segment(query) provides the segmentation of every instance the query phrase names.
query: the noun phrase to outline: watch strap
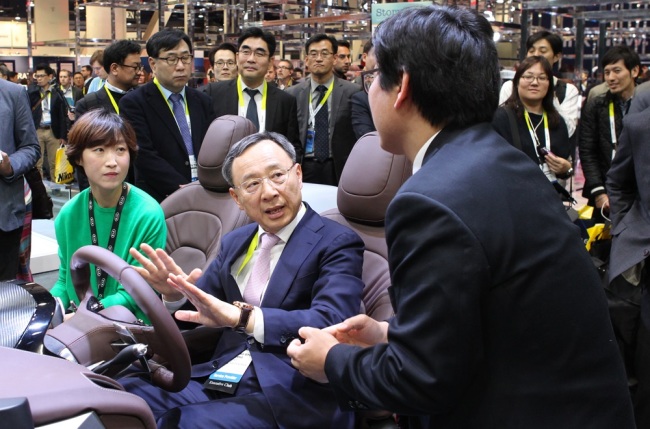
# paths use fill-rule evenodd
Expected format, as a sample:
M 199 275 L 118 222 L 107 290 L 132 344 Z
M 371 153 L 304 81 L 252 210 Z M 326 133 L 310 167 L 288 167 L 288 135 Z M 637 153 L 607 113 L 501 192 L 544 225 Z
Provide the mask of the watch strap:
M 240 315 L 239 320 L 237 324 L 233 329 L 239 332 L 245 332 L 249 319 L 254 308 L 252 305 L 242 302 L 236 301 L 232 304 L 240 309 Z

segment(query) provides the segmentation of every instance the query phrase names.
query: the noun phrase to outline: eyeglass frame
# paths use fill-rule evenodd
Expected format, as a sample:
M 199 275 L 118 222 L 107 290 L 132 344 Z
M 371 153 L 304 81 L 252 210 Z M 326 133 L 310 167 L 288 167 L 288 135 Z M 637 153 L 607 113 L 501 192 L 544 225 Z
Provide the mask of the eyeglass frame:
M 324 50 L 319 51 L 313 50 L 314 51 L 309 51 L 307 54 L 308 57 L 312 59 L 316 59 L 320 57 L 323 59 L 326 59 L 333 55 L 334 55 L 334 53 L 330 51 Z
M 264 177 L 255 178 L 251 178 L 243 182 L 238 186 L 232 186 L 232 190 L 241 190 L 249 195 L 253 195 L 257 193 L 261 188 L 263 183 L 266 181 L 274 188 L 276 189 L 280 186 L 284 185 L 287 181 L 289 177 L 289 173 L 299 162 L 294 162 L 289 168 L 285 169 L 278 169 L 273 171 L 268 175 Z M 281 183 L 277 183 L 273 182 L 271 176 L 279 172 L 283 172 L 286 178 Z M 252 191 L 246 190 L 246 184 L 253 181 L 260 181 L 259 186 Z
M 380 70 L 379 68 L 375 68 L 367 71 L 362 71 L 360 75 L 365 92 L 368 93 L 371 86 Z M 366 84 L 366 76 L 372 76 L 372 79 L 369 84 Z
M 537 76 L 531 75 L 523 75 L 523 73 L 519 80 L 523 80 L 527 83 L 530 84 L 537 80 L 537 82 L 541 84 L 542 83 L 547 82 L 550 80 L 548 76 L 546 74 Z
M 138 73 L 145 69 L 143 64 L 134 65 L 130 65 L 119 63 L 114 63 L 118 65 L 118 66 L 127 67 L 135 70 L 135 73 Z
M 235 67 L 237 65 L 236 61 L 231 60 L 225 61 L 219 60 L 215 62 L 215 67 L 218 68 L 222 68 L 225 66 L 227 66 L 229 68 Z
M 33 74 L 34 78 L 38 79 L 40 78 L 44 78 L 50 76 L 47 74 Z
M 293 69 L 293 67 L 286 66 L 282 65 L 278 65 L 277 67 L 276 65 L 276 69 L 288 70 L 292 71 Z
M 194 58 L 192 54 L 188 54 L 186 55 L 180 56 L 174 55 L 170 55 L 166 57 L 157 57 L 156 60 L 163 60 L 170 66 L 175 66 L 177 65 L 179 60 L 180 60 L 182 64 L 187 65 L 191 64 L 193 59 Z M 174 57 L 175 61 L 171 61 Z

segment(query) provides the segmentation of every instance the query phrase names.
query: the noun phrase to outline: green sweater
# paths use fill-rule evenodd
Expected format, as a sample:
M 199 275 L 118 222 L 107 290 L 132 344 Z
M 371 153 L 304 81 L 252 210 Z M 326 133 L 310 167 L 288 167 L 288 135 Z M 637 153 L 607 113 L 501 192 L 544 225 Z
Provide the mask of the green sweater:
M 157 202 L 142 190 L 131 185 L 122 213 L 113 253 L 132 265 L 140 265 L 128 252 L 131 247 L 139 248 L 140 243 L 146 243 L 155 248 L 165 248 L 167 230 L 163 210 Z M 83 246 L 92 244 L 88 214 L 89 189 L 86 189 L 66 203 L 55 220 L 55 232 L 59 247 L 60 268 L 58 280 L 51 291 L 52 295 L 60 297 L 65 306 L 72 300 L 77 306 L 80 300 L 77 296 L 70 276 L 69 263 L 74 252 Z M 104 306 L 122 305 L 149 325 L 150 321 L 136 304 L 134 300 L 116 280 L 108 276 L 105 289 L 104 298 L 100 300 Z M 115 208 L 101 208 L 95 202 L 94 211 L 97 225 L 98 243 L 103 248 L 107 248 Z M 91 263 L 91 285 L 95 296 L 97 296 L 97 278 L 95 274 L 95 267 Z

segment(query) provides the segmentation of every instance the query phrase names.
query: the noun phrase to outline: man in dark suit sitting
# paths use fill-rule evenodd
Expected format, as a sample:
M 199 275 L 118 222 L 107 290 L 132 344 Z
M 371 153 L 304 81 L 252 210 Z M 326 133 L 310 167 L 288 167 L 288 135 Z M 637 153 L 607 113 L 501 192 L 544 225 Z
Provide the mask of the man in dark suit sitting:
M 135 184 L 160 202 L 167 196 L 186 184 L 197 179 L 197 166 L 196 162 L 203 139 L 211 122 L 214 118 L 209 97 L 199 91 L 186 86 L 190 78 L 193 66 L 192 44 L 188 35 L 177 29 L 165 29 L 153 35 L 148 41 L 146 47 L 149 57 L 148 61 L 156 78 L 138 89 L 127 94 L 121 99 L 119 105 L 120 115 L 129 121 L 136 131 L 139 152 L 135 164 Z
M 212 83 L 206 86 L 204 90 L 211 98 L 215 117 L 231 114 L 246 117 L 254 123 L 260 132 L 265 131 L 277 132 L 287 137 L 294 146 L 299 161 L 302 155 L 302 148 L 298 134 L 297 110 L 295 98 L 285 93 L 274 85 L 268 85 L 264 78 L 275 53 L 276 43 L 275 38 L 272 33 L 263 31 L 256 27 L 249 27 L 243 31 L 238 40 L 238 52 L 236 56 L 238 65 L 239 75 L 237 79 Z
M 575 226 L 539 168 L 495 133 L 490 124 L 498 103 L 500 76 L 497 52 L 490 23 L 474 10 L 434 6 L 404 10 L 380 24 L 373 37 L 379 70 L 370 88 L 369 99 L 382 147 L 392 153 L 403 153 L 413 164 L 413 174 L 390 203 L 386 215 L 386 233 L 395 317 L 382 323 L 361 315 L 326 330 L 305 328 L 298 331 L 303 342 L 294 340 L 287 351 L 300 371 L 320 382 L 328 382 L 343 405 L 388 409 L 409 417 L 410 427 L 443 429 L 454 428 L 545 428 L 634 428 L 634 423 L 627 383 L 599 278 Z
M 176 319 L 224 328 L 211 361 L 193 366 L 191 383 L 179 393 L 164 392 L 143 380 L 124 381 L 126 389 L 144 398 L 150 405 L 161 427 L 260 428 L 280 427 L 303 428 L 352 428 L 355 413 L 341 411 L 331 389 L 301 376 L 290 364 L 285 349 L 304 324 L 321 327 L 340 322 L 358 312 L 361 304 L 363 243 L 356 233 L 337 223 L 321 217 L 301 200 L 302 171 L 292 146 L 283 136 L 275 133 L 258 133 L 245 138 L 230 149 L 223 166 L 224 177 L 231 185 L 230 194 L 238 205 L 255 222 L 224 235 L 217 258 L 204 273 L 195 268 L 187 277 L 162 249 L 155 251 L 146 245 L 142 246 L 149 260 L 133 249 L 131 253 L 143 266 L 137 269 L 161 295 L 170 312 L 182 306 L 193 306 L 196 311 L 176 311 Z M 234 360 L 239 364 L 241 380 L 229 388 L 221 382 L 223 367 Z

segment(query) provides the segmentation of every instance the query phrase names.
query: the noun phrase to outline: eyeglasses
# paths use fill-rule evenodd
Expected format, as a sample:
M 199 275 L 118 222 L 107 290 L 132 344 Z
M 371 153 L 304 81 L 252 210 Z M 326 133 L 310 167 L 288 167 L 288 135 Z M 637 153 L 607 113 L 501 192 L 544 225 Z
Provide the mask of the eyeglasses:
M 288 70 L 292 70 L 292 68 L 287 66 L 279 65 L 281 66 L 277 66 L 277 69 Z
M 226 67 L 230 68 L 234 67 L 236 63 L 235 62 L 231 60 L 227 61 L 220 61 L 222 60 L 215 62 L 216 67 L 221 68 L 223 68 L 224 66 L 228 66 Z
M 142 64 L 130 65 L 122 64 L 118 64 L 119 66 L 126 67 L 134 69 L 136 73 L 142 70 L 143 70 L 144 66 Z
M 244 190 L 247 194 L 255 194 L 261 187 L 264 181 L 268 181 L 268 183 L 275 187 L 277 187 L 285 183 L 288 177 L 289 171 L 298 163 L 294 163 L 292 166 L 287 169 L 280 169 L 272 171 L 267 177 L 255 178 L 250 179 L 244 182 L 238 187 L 233 187 L 233 189 L 240 189 Z
M 315 59 L 319 57 L 319 56 L 325 59 L 329 58 L 333 53 L 329 51 L 325 50 L 319 51 L 321 52 L 314 50 L 308 52 L 308 56 L 313 59 Z
M 240 50 L 239 49 L 239 54 L 243 56 L 244 57 L 249 57 L 254 54 L 254 56 L 258 58 L 262 58 L 268 56 L 268 52 L 263 49 L 255 49 L 257 50 L 253 51 L 250 49 L 245 48 Z
M 40 78 L 44 78 L 48 76 L 49 75 L 43 74 L 35 74 L 34 77 L 38 79 Z
M 190 64 L 194 56 L 190 55 L 186 55 L 180 56 L 175 55 L 171 55 L 167 57 L 158 57 L 157 59 L 166 61 L 168 65 L 173 66 L 177 64 L 179 60 L 185 65 Z
M 525 75 L 521 76 L 522 81 L 523 80 L 527 83 L 529 84 L 536 80 L 540 83 L 544 83 L 548 81 L 548 76 L 544 75 L 535 76 L 533 75 Z
M 375 68 L 370 70 L 361 72 L 361 77 L 363 84 L 365 92 L 369 92 L 370 87 L 373 83 L 374 79 L 379 72 L 379 68 Z

